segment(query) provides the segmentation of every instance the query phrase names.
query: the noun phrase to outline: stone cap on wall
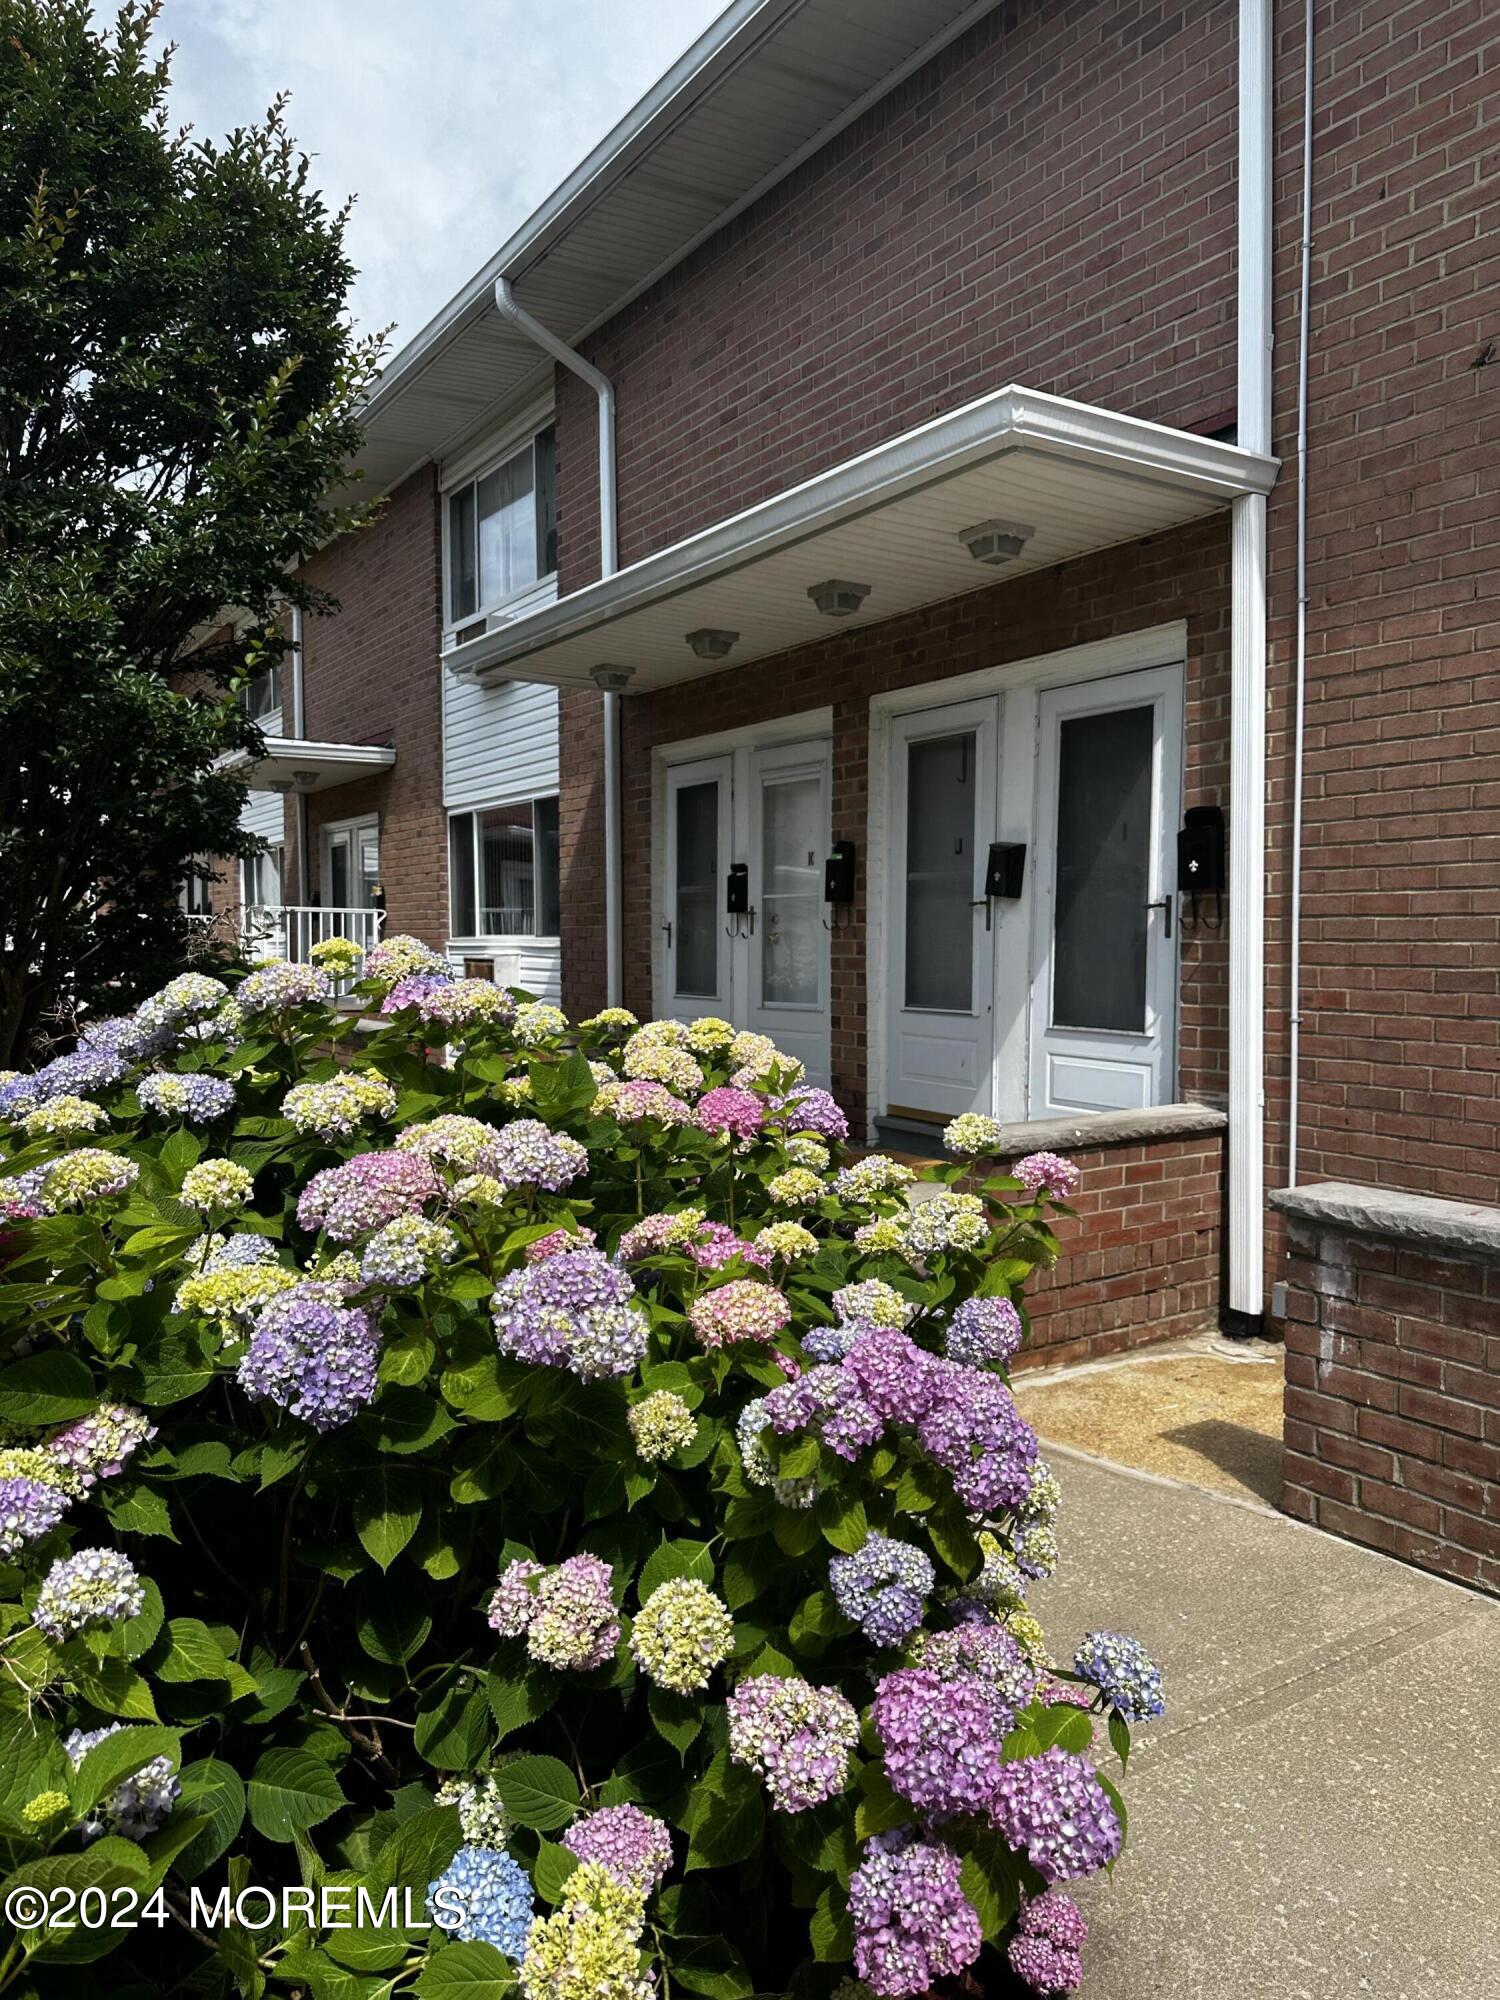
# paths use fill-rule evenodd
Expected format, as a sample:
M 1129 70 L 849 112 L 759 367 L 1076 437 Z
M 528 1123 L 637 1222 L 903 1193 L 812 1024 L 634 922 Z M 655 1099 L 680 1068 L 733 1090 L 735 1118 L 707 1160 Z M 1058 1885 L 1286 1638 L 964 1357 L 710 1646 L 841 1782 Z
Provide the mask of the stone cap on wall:
M 1163 1141 L 1224 1132 L 1229 1127 L 1226 1112 L 1211 1106 L 1189 1103 L 1007 1123 L 1001 1126 L 1001 1142 L 994 1150 L 999 1157 L 1021 1156 L 1030 1152 L 1072 1150 Z
M 1331 1182 L 1273 1192 L 1271 1206 L 1294 1219 L 1359 1235 L 1449 1252 L 1475 1260 L 1500 1262 L 1500 1208 L 1351 1183 Z

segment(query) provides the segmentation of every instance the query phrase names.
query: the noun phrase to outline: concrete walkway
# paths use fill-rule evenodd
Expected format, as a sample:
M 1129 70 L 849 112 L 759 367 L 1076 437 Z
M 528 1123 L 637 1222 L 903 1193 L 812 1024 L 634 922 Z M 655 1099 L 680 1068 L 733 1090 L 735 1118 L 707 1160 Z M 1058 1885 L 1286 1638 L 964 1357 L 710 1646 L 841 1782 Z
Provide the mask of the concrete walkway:
M 1093 1928 L 1084 1962 L 1087 2000 L 1500 2000 L 1500 1605 L 1243 1503 L 1054 1450 L 1063 1489 L 1062 1574 L 1033 1595 L 1060 1661 L 1090 1627 L 1133 1631 L 1164 1666 L 1169 1715 L 1139 1730 L 1124 1790 L 1131 1817 L 1129 1844 L 1113 1876 L 1084 1885 L 1079 1895 Z

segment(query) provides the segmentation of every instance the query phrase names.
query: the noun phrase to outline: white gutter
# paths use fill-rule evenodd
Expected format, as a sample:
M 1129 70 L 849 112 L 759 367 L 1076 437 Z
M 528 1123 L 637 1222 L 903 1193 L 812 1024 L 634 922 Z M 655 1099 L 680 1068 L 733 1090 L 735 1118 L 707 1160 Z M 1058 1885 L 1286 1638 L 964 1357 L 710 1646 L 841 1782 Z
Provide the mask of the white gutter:
M 600 571 L 603 578 L 614 576 L 618 566 L 615 401 L 613 387 L 607 378 L 517 302 L 508 278 L 501 276 L 494 281 L 495 311 L 593 389 L 598 405 Z M 620 1006 L 623 990 L 622 911 L 623 860 L 620 820 L 620 721 L 618 693 L 605 688 L 602 715 L 604 771 L 606 966 L 607 1006 Z
M 1257 1331 L 1264 1309 L 1264 1077 L 1267 500 L 1263 494 L 1245 494 L 1234 501 L 1231 543 L 1232 617 L 1231 656 L 1229 1147 L 1229 1323 L 1235 1330 Z M 1272 0 L 1239 0 L 1238 444 L 1248 451 L 1269 455 L 1272 441 Z
M 299 740 L 305 736 L 304 681 L 303 674 L 303 622 L 301 608 L 293 606 L 291 615 L 292 641 L 292 735 Z M 308 852 L 309 822 L 306 792 L 296 791 L 295 798 L 296 843 L 298 860 L 299 900 L 303 906 L 310 906 L 311 872 Z
M 1297 1186 L 1300 1119 L 1301 989 L 1302 936 L 1301 911 L 1304 805 L 1305 698 L 1306 679 L 1308 582 L 1308 429 L 1314 140 L 1313 133 L 1315 31 L 1313 0 L 1306 0 L 1304 31 L 1303 167 L 1298 379 L 1297 480 L 1297 589 L 1292 820 L 1289 901 L 1289 1006 L 1290 1022 L 1287 1186 Z

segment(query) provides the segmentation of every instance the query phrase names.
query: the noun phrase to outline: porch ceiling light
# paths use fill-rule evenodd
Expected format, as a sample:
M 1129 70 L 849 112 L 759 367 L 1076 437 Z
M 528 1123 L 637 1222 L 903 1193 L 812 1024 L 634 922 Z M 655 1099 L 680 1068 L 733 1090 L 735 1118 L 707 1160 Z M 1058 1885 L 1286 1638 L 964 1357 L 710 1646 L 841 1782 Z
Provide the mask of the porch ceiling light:
M 836 579 L 830 579 L 810 587 L 807 593 L 822 614 L 842 618 L 854 613 L 871 593 L 872 585 Z
M 297 791 L 310 792 L 317 788 L 321 774 L 318 770 L 297 769 L 292 771 L 292 781 Z
M 701 628 L 686 634 L 686 640 L 692 651 L 699 659 L 716 660 L 725 658 L 738 642 L 741 635 L 737 631 L 715 628 Z
M 996 567 L 1014 559 L 1036 532 L 1035 527 L 996 519 L 980 523 L 959 531 L 959 538 L 976 561 Z
M 635 672 L 634 666 L 622 666 L 602 663 L 590 669 L 590 676 L 597 688 L 604 693 L 619 693 L 627 687 Z

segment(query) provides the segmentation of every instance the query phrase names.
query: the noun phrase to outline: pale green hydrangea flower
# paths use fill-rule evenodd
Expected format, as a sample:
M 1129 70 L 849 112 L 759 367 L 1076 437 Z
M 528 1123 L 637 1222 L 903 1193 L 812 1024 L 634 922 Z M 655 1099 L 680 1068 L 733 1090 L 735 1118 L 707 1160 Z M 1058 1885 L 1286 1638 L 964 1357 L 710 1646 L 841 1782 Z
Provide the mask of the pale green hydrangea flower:
M 728 1609 L 708 1586 L 696 1578 L 676 1577 L 661 1584 L 647 1597 L 634 1623 L 630 1644 L 637 1666 L 654 1684 L 680 1694 L 690 1694 L 706 1688 L 714 1669 L 730 1656 L 734 1642 L 734 1624 Z
M 207 1214 L 225 1216 L 242 1208 L 248 1201 L 253 1188 L 253 1176 L 237 1163 L 220 1158 L 201 1162 L 188 1170 L 182 1182 L 180 1197 L 183 1202 Z
M 646 1463 L 655 1465 L 695 1442 L 697 1432 L 697 1421 L 687 1403 L 673 1391 L 659 1390 L 628 1408 L 627 1419 L 637 1454 Z

